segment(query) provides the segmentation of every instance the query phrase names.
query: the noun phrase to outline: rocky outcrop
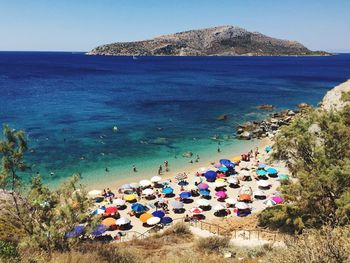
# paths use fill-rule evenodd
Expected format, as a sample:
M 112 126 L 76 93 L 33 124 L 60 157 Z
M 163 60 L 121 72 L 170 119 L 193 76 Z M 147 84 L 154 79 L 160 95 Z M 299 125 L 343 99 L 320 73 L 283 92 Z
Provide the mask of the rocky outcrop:
M 350 93 L 350 79 L 345 82 L 337 86 L 331 90 L 327 92 L 322 101 L 320 107 L 324 109 L 329 111 L 332 110 L 340 110 L 345 107 L 345 106 L 350 104 L 350 101 L 343 96 L 344 94 L 349 93 Z
M 260 105 L 256 107 L 257 109 L 262 110 L 273 110 L 275 107 L 273 105 L 267 104 L 262 104 L 264 105 Z
M 220 26 L 211 28 L 196 30 L 192 30 L 174 34 L 161 36 L 153 39 L 133 42 L 121 42 L 98 46 L 90 51 L 87 55 L 102 55 L 125 56 L 231 56 L 246 55 L 250 56 L 293 55 L 326 55 L 329 53 L 323 52 L 315 52 L 311 51 L 301 44 L 295 41 L 283 40 L 274 38 L 255 32 L 250 32 L 242 28 L 231 26 Z

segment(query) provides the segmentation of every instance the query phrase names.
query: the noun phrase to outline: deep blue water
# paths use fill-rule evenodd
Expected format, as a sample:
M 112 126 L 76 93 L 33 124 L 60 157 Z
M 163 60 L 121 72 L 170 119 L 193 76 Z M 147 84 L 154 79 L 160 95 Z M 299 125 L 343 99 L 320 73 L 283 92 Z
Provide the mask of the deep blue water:
M 70 172 L 94 168 L 99 169 L 116 164 L 130 165 L 140 159 L 162 156 L 173 156 L 185 151 L 184 142 L 195 139 L 204 144 L 215 134 L 226 138 L 234 135 L 234 126 L 243 121 L 262 118 L 265 113 L 254 109 L 257 105 L 266 103 L 276 105 L 277 109 L 294 108 L 300 101 L 317 105 L 327 90 L 350 77 L 350 55 L 341 55 L 326 57 L 141 57 L 137 60 L 127 57 L 107 57 L 87 56 L 83 54 L 32 52 L 0 52 L 0 123 L 7 123 L 16 128 L 26 129 L 32 152 L 28 158 L 33 165 L 33 172 L 39 171 L 46 177 L 52 169 L 60 177 L 65 177 Z M 216 120 L 217 116 L 224 113 L 229 114 L 228 122 L 220 122 Z M 120 130 L 114 134 L 112 128 L 115 124 Z M 86 160 L 79 160 L 83 155 Z

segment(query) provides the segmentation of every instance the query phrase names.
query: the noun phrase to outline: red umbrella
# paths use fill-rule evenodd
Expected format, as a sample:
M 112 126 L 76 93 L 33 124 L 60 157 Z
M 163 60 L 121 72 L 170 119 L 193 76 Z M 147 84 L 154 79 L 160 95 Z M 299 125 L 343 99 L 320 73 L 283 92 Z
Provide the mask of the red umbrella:
M 117 207 L 113 206 L 109 207 L 107 207 L 105 211 L 106 214 L 114 214 L 118 211 Z
M 201 208 L 195 207 L 191 209 L 191 212 L 194 214 L 202 214 L 203 212 L 203 210 Z

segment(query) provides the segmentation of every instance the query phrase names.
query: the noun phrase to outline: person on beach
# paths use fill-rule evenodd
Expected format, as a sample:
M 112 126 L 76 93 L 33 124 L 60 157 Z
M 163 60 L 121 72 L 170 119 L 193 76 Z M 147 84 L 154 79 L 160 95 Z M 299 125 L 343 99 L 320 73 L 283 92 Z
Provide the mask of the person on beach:
M 162 173 L 162 165 L 160 165 L 158 171 L 158 175 L 161 175 Z
M 218 145 L 217 152 L 220 153 L 221 151 L 221 150 L 219 146 Z
M 256 159 L 259 153 L 258 147 L 256 147 L 255 152 L 255 157 Z
M 107 166 L 105 169 L 106 172 L 109 172 L 109 170 Z
M 137 169 L 135 165 L 132 166 L 133 172 L 137 172 Z
M 165 170 L 167 173 L 169 170 L 168 165 L 169 167 L 169 164 L 167 160 L 165 162 L 164 160 Z

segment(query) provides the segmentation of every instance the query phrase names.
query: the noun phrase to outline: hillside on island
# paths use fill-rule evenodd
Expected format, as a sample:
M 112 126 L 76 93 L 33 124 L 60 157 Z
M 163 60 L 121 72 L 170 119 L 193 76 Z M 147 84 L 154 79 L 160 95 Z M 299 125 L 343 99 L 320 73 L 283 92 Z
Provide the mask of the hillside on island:
M 133 56 L 269 56 L 292 55 L 329 55 L 329 53 L 321 51 L 311 51 L 299 42 L 287 40 L 283 40 L 270 37 L 257 32 L 250 32 L 242 28 L 233 26 L 222 26 L 196 30 L 191 30 L 173 34 L 160 36 L 149 40 L 130 42 L 120 42 L 98 46 L 86 54 L 91 55 Z

